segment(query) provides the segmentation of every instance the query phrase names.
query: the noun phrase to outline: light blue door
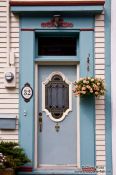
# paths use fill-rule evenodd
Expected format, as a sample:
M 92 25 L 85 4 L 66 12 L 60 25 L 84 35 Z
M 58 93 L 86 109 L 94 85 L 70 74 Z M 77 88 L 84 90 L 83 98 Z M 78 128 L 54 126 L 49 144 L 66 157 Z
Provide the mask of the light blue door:
M 77 165 L 77 110 L 78 112 L 77 103 L 77 98 L 73 96 L 72 89 L 72 84 L 76 79 L 77 66 L 53 66 L 55 65 L 50 66 L 46 65 L 47 66 L 38 66 L 38 88 L 39 96 L 38 105 L 39 103 L 38 109 L 39 113 L 38 126 L 38 165 L 39 167 L 44 166 L 57 166 L 61 167 L 66 166 L 73 167 Z

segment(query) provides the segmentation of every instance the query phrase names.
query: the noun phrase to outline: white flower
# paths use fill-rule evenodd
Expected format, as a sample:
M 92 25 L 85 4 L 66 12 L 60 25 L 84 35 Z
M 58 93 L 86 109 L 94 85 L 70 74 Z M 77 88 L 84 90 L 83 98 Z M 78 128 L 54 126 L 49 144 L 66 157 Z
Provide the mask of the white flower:
M 82 82 L 86 84 L 86 80 L 82 80 L 84 81 Z
M 91 81 L 92 82 L 95 80 L 92 78 Z
M 99 86 L 100 84 L 98 81 L 97 85 Z
M 82 91 L 86 90 L 86 87 L 82 87 Z

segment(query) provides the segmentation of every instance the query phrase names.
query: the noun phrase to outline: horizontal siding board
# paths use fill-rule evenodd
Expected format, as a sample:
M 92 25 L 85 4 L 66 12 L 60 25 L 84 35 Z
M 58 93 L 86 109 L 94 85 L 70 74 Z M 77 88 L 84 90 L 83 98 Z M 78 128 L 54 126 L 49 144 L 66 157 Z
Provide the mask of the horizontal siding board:
M 101 74 L 99 75 L 104 75 L 104 70 L 95 70 L 95 72 L 97 75 Z
M 105 111 L 103 110 L 97 110 L 96 108 L 96 114 L 105 115 Z
M 101 130 L 99 129 L 97 130 L 96 128 L 96 135 L 103 135 L 104 134 L 105 136 L 105 130 Z
M 104 53 L 96 53 L 95 55 L 95 59 L 101 59 L 99 58 L 104 59 L 105 56 Z
M 6 12 L 0 12 L 0 19 L 2 17 L 6 17 L 6 15 L 7 17 Z
M 98 38 L 96 37 L 100 38 L 104 38 L 105 36 L 104 32 L 95 32 L 95 37 Z
M 104 142 L 105 140 L 105 135 L 97 135 L 96 138 L 97 140 L 102 139 Z
M 7 39 L 5 38 L 0 38 L 0 43 L 6 43 L 7 41 Z M 1 56 L 1 55 L 0 54 L 0 56 Z
M 19 17 L 15 16 L 16 17 L 13 16 L 12 15 L 10 19 L 12 23 L 14 22 L 18 23 L 19 21 Z
M 99 130 L 105 130 L 105 125 L 101 125 L 97 124 L 99 125 L 96 124 L 96 129 Z
M 0 113 L 9 114 L 18 114 L 19 110 L 18 112 L 18 109 L 0 109 Z
M 12 38 L 19 38 L 19 32 L 11 32 L 10 35 Z
M 1 130 L 1 134 L 8 135 L 17 135 L 18 134 L 18 130 L 17 129 L 15 130 L 11 131 L 13 130 Z
M 95 63 L 96 65 L 94 66 L 102 64 L 103 65 L 105 66 L 105 60 L 103 59 L 95 59 Z
M 96 139 L 96 145 L 102 145 L 103 146 L 104 145 L 105 147 L 105 141 L 97 141 Z
M 19 100 L 17 99 L 13 99 L 9 98 L 11 99 L 8 98 L 6 99 L 0 99 L 0 104 L 19 104 Z
M 104 54 L 105 52 L 105 48 L 95 48 L 95 53 L 100 53 Z
M 96 104 L 102 105 L 100 104 L 105 104 L 104 100 L 102 100 L 96 99 L 95 104 L 98 105 Z
M 105 79 L 105 75 L 103 74 L 96 74 L 96 77 L 99 78 Z
M 14 22 L 11 23 L 11 27 L 12 29 L 15 28 L 16 28 L 17 31 L 17 28 L 19 32 L 19 22 L 18 21 L 14 23 Z M 11 31 L 12 31 L 13 30 L 11 30 Z
M 0 94 L 10 94 L 8 93 L 13 94 L 19 94 L 19 90 L 17 89 L 13 90 L 7 89 L 0 89 Z
M 105 43 L 95 43 L 95 48 L 104 48 L 105 47 Z
M 3 28 L 7 26 L 7 23 L 5 22 L 0 22 L 0 28 Z
M 6 63 L 7 61 L 7 59 L 2 57 L 2 59 L 0 56 L 0 63 Z
M 105 30 L 105 28 L 103 27 L 96 27 L 95 30 L 95 32 L 104 32 Z
M 0 43 L 0 48 L 6 48 L 7 46 L 7 44 L 5 43 Z
M 8 28 L 2 27 L 4 28 L 0 28 L 0 33 L 6 33 L 7 29 Z
M 101 120 L 97 119 L 96 121 L 96 125 L 105 125 L 105 120 L 103 119 Z
M 2 12 L 6 12 L 7 8 L 5 7 L 1 7 L 0 5 L 0 14 Z
M 104 21 L 100 20 L 98 21 L 97 19 L 95 22 L 95 27 L 104 27 Z
M 5 33 L 0 33 L 0 38 L 6 38 L 7 34 Z
M 97 166 L 100 165 L 105 166 L 106 165 L 105 161 L 96 160 L 96 164 Z M 97 175 L 101 175 L 101 171 L 100 173 Z M 106 175 L 104 174 L 102 173 L 102 175 Z
M 5 7 L 6 9 L 7 3 L 5 2 L 0 2 L 0 7 L 4 7 L 3 8 Z
M 0 19 L 0 23 L 3 22 L 7 23 L 6 22 L 7 18 L 5 17 L 1 17 Z
M 3 140 L 18 140 L 18 135 L 12 134 L 14 135 L 0 135 L 0 138 Z
M 96 146 L 96 150 L 99 151 L 105 151 L 105 147 L 103 146 Z
M 9 98 L 14 99 L 18 99 L 19 97 L 19 95 L 17 94 L 12 94 L 8 93 L 10 94 L 0 94 L 0 98 L 3 99 Z
M 106 155 L 105 151 L 96 151 L 96 155 L 99 156 L 103 155 L 104 157 Z
M 19 43 L 14 42 L 16 43 L 11 43 L 11 48 L 18 48 L 19 50 Z
M 105 42 L 105 38 L 104 37 L 100 38 L 102 37 L 98 38 L 100 37 L 95 37 L 95 43 L 104 43 Z
M 95 67 L 96 71 L 97 69 L 100 70 L 105 70 L 105 65 L 103 64 L 96 64 Z
M 10 39 L 11 43 L 19 43 L 19 38 L 12 38 Z
M 99 110 L 103 109 L 104 111 L 105 107 L 103 103 L 103 106 L 102 104 L 98 105 L 100 104 L 96 104 L 95 108 L 97 109 L 101 109 Z
M 104 15 L 96 15 L 95 19 L 97 20 L 95 21 L 103 21 L 104 19 Z
M 98 156 L 100 157 L 96 156 L 96 162 L 97 160 L 101 161 L 105 161 L 105 159 L 106 161 L 105 156 Z

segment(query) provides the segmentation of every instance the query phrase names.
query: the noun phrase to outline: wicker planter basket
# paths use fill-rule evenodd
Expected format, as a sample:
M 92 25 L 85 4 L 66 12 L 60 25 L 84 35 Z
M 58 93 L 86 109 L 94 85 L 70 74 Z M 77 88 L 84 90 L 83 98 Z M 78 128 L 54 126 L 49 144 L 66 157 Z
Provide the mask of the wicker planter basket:
M 15 171 L 13 169 L 9 168 L 8 169 L 0 170 L 0 175 L 15 175 Z

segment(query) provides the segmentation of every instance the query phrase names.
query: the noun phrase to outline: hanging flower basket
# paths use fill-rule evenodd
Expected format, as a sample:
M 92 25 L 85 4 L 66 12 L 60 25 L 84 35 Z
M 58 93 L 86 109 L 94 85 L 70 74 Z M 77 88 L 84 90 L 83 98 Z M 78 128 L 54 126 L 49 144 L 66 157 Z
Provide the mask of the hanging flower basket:
M 93 95 L 97 97 L 102 96 L 106 95 L 105 94 L 105 89 L 104 80 L 100 78 L 90 77 L 85 77 L 87 78 L 82 78 L 78 81 L 75 81 L 74 83 L 74 87 L 73 92 L 75 96 L 86 96 Z

